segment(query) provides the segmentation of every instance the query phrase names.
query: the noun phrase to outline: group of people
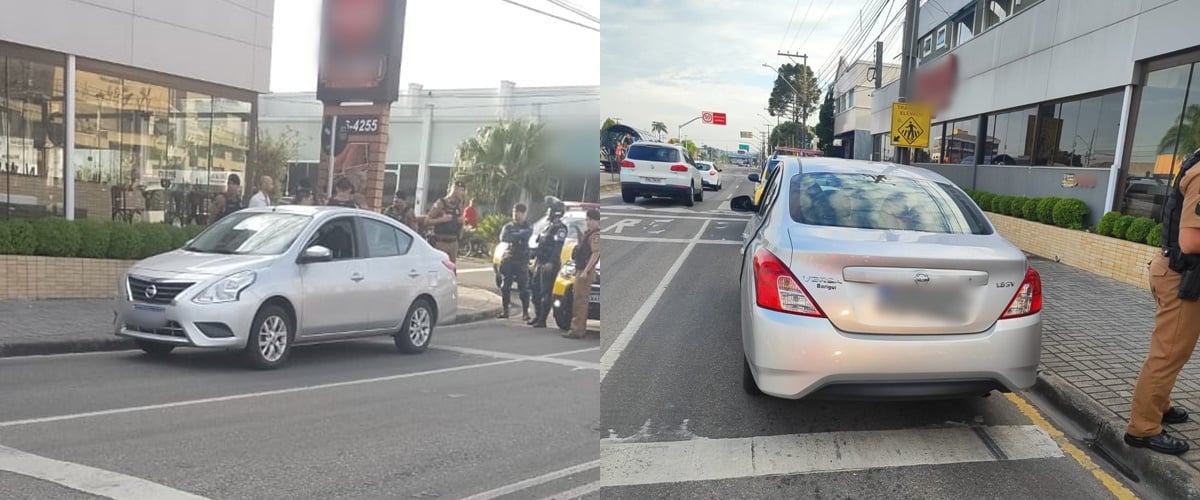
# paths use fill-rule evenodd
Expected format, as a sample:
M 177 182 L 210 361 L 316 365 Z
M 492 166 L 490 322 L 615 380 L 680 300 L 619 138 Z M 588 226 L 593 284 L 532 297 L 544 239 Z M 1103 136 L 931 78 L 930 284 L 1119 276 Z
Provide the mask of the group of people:
M 512 212 L 512 220 L 503 227 L 499 240 L 508 245 L 500 261 L 502 305 L 501 319 L 510 317 L 512 286 L 516 283 L 522 305 L 522 320 L 534 328 L 544 328 L 552 307 L 554 281 L 562 266 L 561 257 L 563 246 L 570 232 L 562 220 L 565 213 L 565 203 L 552 197 L 547 200 L 547 225 L 536 237 L 536 250 L 531 251 L 529 244 L 533 236 L 533 229 L 527 219 L 527 207 L 523 204 L 514 205 Z M 599 211 L 591 208 L 586 214 L 587 232 L 572 251 L 572 258 L 577 268 L 573 284 L 571 328 L 562 335 L 568 338 L 583 338 L 586 334 L 586 325 L 588 314 L 588 296 L 599 260 Z M 534 308 L 534 316 L 530 318 L 529 309 L 531 295 Z M 533 260 L 532 273 L 529 267 L 531 256 Z

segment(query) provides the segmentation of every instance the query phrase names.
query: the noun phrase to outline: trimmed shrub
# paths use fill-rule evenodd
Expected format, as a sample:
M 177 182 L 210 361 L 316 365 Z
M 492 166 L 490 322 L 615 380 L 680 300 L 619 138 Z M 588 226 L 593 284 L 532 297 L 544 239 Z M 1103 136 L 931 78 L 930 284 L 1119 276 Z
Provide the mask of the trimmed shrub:
M 199 225 L 190 225 L 182 227 L 182 229 L 186 238 L 185 242 L 195 238 L 205 229 L 205 226 Z
M 38 244 L 33 226 L 29 222 L 22 220 L 16 220 L 8 223 L 9 228 L 12 254 L 19 255 L 36 255 Z
M 0 221 L 0 255 L 11 254 L 13 253 L 12 239 L 11 232 L 8 225 L 4 221 Z
M 118 223 L 108 225 L 110 228 L 110 239 L 107 254 L 108 258 L 113 259 L 133 260 L 139 258 L 141 245 L 142 245 L 140 232 L 132 224 Z
M 977 202 L 980 208 L 985 211 L 992 211 L 992 205 L 996 197 L 996 194 L 985 192 L 980 193 Z
M 1131 242 L 1144 243 L 1149 233 L 1155 225 L 1154 220 L 1147 217 L 1137 217 L 1130 225 L 1126 233 L 1126 239 Z
M 1053 215 L 1055 206 L 1062 199 L 1058 197 L 1047 197 L 1040 200 L 1037 210 L 1037 221 L 1047 224 L 1054 225 L 1054 220 Z
M 81 240 L 81 245 L 78 254 L 79 257 L 88 258 L 106 258 L 110 242 L 111 224 L 89 221 L 81 221 L 77 223 Z
M 77 257 L 81 244 L 81 238 L 78 226 L 74 223 L 61 218 L 46 217 L 33 221 L 32 226 L 36 242 L 35 253 L 40 256 L 61 257 Z
M 1156 247 L 1161 247 L 1163 224 L 1157 223 L 1149 232 L 1145 240 L 1146 244 Z
M 1011 204 L 1009 196 L 1005 195 L 997 195 L 992 202 L 992 212 L 1002 214 L 1006 214 L 1008 206 Z
M 1099 222 L 1096 230 L 1097 234 L 1108 236 L 1112 236 L 1116 221 L 1123 215 L 1116 211 L 1111 211 L 1102 216 Z
M 1055 225 L 1066 228 L 1075 229 L 1082 229 L 1084 221 L 1088 213 L 1088 207 L 1084 201 L 1076 198 L 1067 198 L 1058 201 L 1055 205 L 1053 211 L 1053 221 Z
M 1122 215 L 1117 219 L 1112 232 L 1112 236 L 1119 239 L 1125 239 L 1127 231 L 1136 218 L 1128 215 Z
M 173 236 L 171 232 L 171 226 L 165 224 L 151 223 L 139 223 L 134 225 L 135 231 L 139 233 L 140 237 L 140 244 L 138 252 L 138 258 L 144 258 L 167 252 L 173 250 Z
M 1019 218 L 1023 217 L 1023 212 L 1025 203 L 1030 199 L 1022 196 L 1015 196 L 1009 208 L 1009 215 L 1015 217 Z
M 1037 198 L 1028 198 L 1025 202 L 1022 208 L 1022 217 L 1029 221 L 1037 222 L 1037 218 L 1038 214 L 1037 209 L 1041 200 Z

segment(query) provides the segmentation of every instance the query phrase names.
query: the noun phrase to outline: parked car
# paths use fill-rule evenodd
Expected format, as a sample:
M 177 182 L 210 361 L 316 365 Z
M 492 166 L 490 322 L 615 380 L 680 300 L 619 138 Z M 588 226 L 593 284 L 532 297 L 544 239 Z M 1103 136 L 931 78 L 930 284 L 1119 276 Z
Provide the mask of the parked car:
M 621 168 L 620 174 L 622 198 L 625 203 L 634 203 L 637 197 L 664 197 L 682 200 L 688 206 L 694 206 L 694 202 L 702 202 L 704 196 L 702 174 L 686 149 L 678 145 L 650 142 L 636 142 L 630 147 L 625 159 L 620 162 Z
M 424 352 L 439 321 L 451 321 L 457 314 L 456 268 L 446 254 L 430 246 L 419 234 L 387 217 L 363 210 L 318 206 L 281 206 L 241 210 L 225 217 L 179 249 L 138 261 L 120 279 L 115 307 L 114 328 L 116 335 L 133 338 L 144 352 L 162 356 L 181 346 L 241 350 L 251 366 L 265 370 L 282 365 L 296 345 L 373 336 L 392 336 L 398 349 L 406 353 Z
M 567 260 L 556 278 L 552 292 L 552 313 L 556 324 L 560 330 L 566 331 L 570 329 L 570 325 L 573 314 L 573 296 L 574 279 L 577 272 L 581 271 L 573 260 Z M 594 279 L 590 287 L 588 306 L 588 319 L 600 320 L 600 264 L 597 263 Z
M 697 168 L 702 172 L 702 188 L 711 188 L 718 191 L 722 188 L 722 176 L 721 171 L 714 163 L 705 161 L 696 161 Z
M 741 329 L 744 358 L 743 383 L 746 392 L 792 399 L 808 397 L 907 398 L 957 397 L 1027 389 L 1034 383 L 1041 349 L 1041 281 L 1022 251 L 999 234 L 971 198 L 944 177 L 924 169 L 891 164 L 829 158 L 786 157 L 766 181 L 761 206 L 745 195 L 731 199 L 731 209 L 754 213 L 744 243 L 741 276 Z

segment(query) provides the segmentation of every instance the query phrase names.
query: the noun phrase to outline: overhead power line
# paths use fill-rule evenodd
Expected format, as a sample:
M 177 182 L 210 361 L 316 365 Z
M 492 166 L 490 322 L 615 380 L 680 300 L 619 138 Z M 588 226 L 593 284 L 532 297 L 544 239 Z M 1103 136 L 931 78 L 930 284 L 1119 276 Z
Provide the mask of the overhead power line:
M 583 24 L 576 21 L 540 10 L 511 0 L 501 0 L 507 3 L 556 19 L 584 28 L 599 32 L 599 28 Z
M 546 0 L 551 3 L 572 12 L 593 22 L 598 23 L 600 22 L 599 18 L 591 14 L 579 7 L 564 0 Z

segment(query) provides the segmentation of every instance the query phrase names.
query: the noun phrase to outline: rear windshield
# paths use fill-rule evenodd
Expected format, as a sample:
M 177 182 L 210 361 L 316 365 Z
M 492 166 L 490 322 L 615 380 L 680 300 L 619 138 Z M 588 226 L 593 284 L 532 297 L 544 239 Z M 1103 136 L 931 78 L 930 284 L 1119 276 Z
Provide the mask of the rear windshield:
M 905 230 L 938 233 L 967 234 L 991 234 L 984 216 L 967 196 L 953 186 L 927 180 L 879 175 L 814 172 L 792 176 L 790 190 L 790 213 L 793 220 L 802 224 L 870 229 Z
M 626 156 L 626 159 L 647 161 L 666 162 L 674 163 L 681 161 L 678 149 L 666 147 L 643 145 L 636 145 L 630 148 Z
M 707 171 L 711 168 L 710 165 L 704 163 L 698 162 L 696 164 L 697 169 L 703 171 Z

